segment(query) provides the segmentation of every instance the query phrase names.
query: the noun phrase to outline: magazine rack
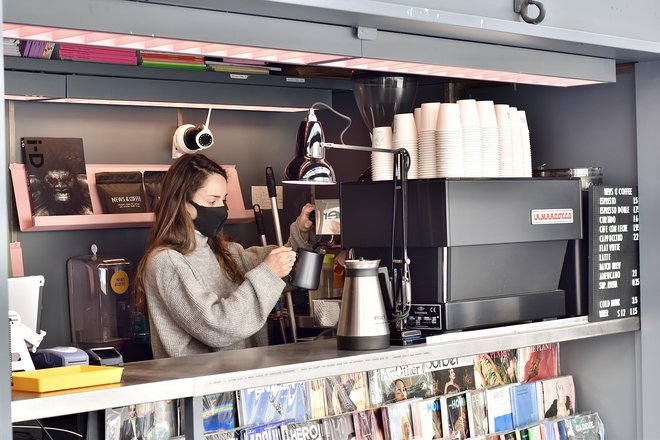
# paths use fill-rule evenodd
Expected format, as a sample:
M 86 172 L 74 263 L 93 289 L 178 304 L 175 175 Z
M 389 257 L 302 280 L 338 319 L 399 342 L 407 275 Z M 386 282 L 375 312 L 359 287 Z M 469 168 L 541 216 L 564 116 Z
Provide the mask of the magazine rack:
M 167 171 L 170 165 L 138 165 L 86 164 L 88 185 L 94 214 L 88 215 L 71 215 L 33 216 L 32 213 L 26 168 L 24 164 L 12 163 L 10 168 L 20 230 L 24 232 L 32 231 L 76 230 L 122 228 L 136 228 L 149 227 L 155 219 L 154 213 L 102 214 L 101 205 L 96 188 L 95 174 L 99 172 L 142 171 Z M 228 188 L 227 203 L 229 210 L 228 223 L 245 223 L 253 221 L 253 211 L 245 209 L 237 171 L 234 165 L 223 165 L 228 175 Z

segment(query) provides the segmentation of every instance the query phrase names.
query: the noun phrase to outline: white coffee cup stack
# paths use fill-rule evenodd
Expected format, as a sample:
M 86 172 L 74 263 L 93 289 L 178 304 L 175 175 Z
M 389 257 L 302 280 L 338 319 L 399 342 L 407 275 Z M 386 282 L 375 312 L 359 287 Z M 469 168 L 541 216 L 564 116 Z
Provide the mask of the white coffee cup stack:
M 373 152 L 371 155 L 372 181 L 387 180 L 392 180 L 393 176 L 393 155 L 388 153 L 380 152 Z M 391 150 L 393 144 L 392 140 L 393 136 L 393 131 L 391 126 L 387 126 L 383 127 L 375 127 L 372 132 L 372 147 L 377 148 L 387 149 Z
M 395 149 L 403 148 L 407 150 L 410 156 L 410 167 L 407 175 L 409 179 L 418 179 L 418 135 L 413 113 L 403 113 L 394 115 L 393 126 L 392 148 Z
M 525 111 L 521 110 L 517 111 L 520 123 L 522 164 L 522 171 L 521 173 L 522 177 L 532 177 L 531 145 L 530 134 Z
M 478 109 L 477 108 L 476 100 L 472 99 L 457 100 L 460 111 L 463 139 L 464 177 L 482 177 L 482 151 L 481 128 Z
M 515 107 L 509 107 L 509 112 L 511 123 L 512 165 L 512 177 L 524 177 L 523 170 L 524 166 L 521 133 L 520 122 L 520 118 L 517 112 L 519 110 Z
M 494 105 L 494 101 L 477 101 L 477 106 L 481 129 L 481 176 L 491 178 L 499 176 L 499 133 Z
M 435 132 L 436 148 L 436 173 L 437 177 L 464 177 L 463 137 L 459 105 L 455 103 L 442 103 L 439 108 L 436 128 Z
M 419 161 L 419 178 L 433 178 L 437 177 L 436 166 L 436 128 L 440 103 L 438 102 L 422 103 L 420 116 L 421 124 L 418 141 Z
M 509 112 L 509 105 L 505 104 L 495 104 L 495 109 L 498 127 L 499 141 L 499 177 L 512 177 L 513 175 L 512 135 L 511 118 Z

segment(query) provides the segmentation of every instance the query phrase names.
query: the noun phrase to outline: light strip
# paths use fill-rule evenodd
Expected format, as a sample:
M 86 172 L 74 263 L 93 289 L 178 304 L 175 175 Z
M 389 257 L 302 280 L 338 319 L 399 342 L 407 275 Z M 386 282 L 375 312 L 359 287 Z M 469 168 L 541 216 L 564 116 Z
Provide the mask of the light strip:
M 5 94 L 4 97 L 5 100 L 22 101 L 33 101 L 50 99 L 50 97 L 43 96 L 25 95 L 15 95 Z
M 488 81 L 563 87 L 597 84 L 603 81 L 589 80 L 470 68 L 367 58 L 347 58 L 343 56 L 265 48 L 180 40 L 162 38 L 54 28 L 3 23 L 3 37 L 8 38 L 72 43 L 96 46 L 131 49 L 137 49 L 240 59 L 300 65 L 312 64 L 324 66 L 373 71 L 446 77 Z
M 108 33 L 24 25 L 8 23 L 3 23 L 3 37 L 13 39 L 48 41 L 106 47 L 156 51 L 220 57 L 228 57 L 241 59 L 302 65 L 321 62 L 326 62 L 344 58 L 344 56 L 315 53 L 233 45 L 220 44 L 134 35 L 127 35 Z
M 57 103 L 92 104 L 103 105 L 137 106 L 152 107 L 192 108 L 232 110 L 247 111 L 282 112 L 288 113 L 295 112 L 302 112 L 310 110 L 306 107 L 283 107 L 224 104 L 200 103 L 170 102 L 148 101 L 116 100 L 93 99 L 83 98 L 60 98 L 58 99 L 47 99 L 42 102 Z
M 318 64 L 324 66 L 376 71 L 434 76 L 448 77 L 478 80 L 552 86 L 567 87 L 602 83 L 600 81 L 555 77 L 480 69 L 426 64 L 363 58 L 354 58 L 346 60 L 320 63 Z

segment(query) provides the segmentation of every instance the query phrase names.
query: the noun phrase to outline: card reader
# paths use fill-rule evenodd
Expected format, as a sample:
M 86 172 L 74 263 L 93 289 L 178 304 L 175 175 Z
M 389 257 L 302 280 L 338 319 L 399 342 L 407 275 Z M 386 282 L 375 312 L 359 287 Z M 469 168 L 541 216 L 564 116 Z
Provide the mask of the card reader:
M 39 349 L 31 356 L 36 369 L 54 367 L 78 365 L 89 365 L 89 357 L 83 350 L 73 347 L 58 346 L 53 348 Z
M 113 347 L 98 347 L 85 350 L 89 356 L 89 363 L 92 365 L 115 366 L 123 366 L 123 358 L 121 354 Z

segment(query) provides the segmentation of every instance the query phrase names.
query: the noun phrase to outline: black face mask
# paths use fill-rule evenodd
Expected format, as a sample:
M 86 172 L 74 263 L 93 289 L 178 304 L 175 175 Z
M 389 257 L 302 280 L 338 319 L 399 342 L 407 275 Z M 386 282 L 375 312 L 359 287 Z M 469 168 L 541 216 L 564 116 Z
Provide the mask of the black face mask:
M 222 228 L 228 217 L 228 209 L 226 206 L 216 207 L 208 207 L 202 206 L 192 201 L 191 200 L 191 205 L 193 205 L 197 211 L 197 218 L 194 219 L 193 222 L 197 230 L 205 236 L 210 238 L 216 235 Z

